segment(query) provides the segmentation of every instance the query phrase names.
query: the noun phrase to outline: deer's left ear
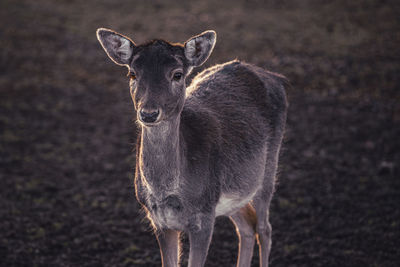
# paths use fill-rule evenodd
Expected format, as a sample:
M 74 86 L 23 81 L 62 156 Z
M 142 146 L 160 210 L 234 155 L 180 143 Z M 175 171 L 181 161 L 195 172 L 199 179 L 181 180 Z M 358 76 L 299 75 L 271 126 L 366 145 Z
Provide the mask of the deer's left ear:
M 129 65 L 130 63 L 135 45 L 129 38 L 123 35 L 108 29 L 103 28 L 99 28 L 96 33 L 97 33 L 97 37 L 103 48 L 107 54 L 116 64 L 121 65 Z
M 202 33 L 189 39 L 189 40 L 185 42 L 184 47 L 185 55 L 191 65 L 195 67 L 202 65 L 206 61 L 210 55 L 215 45 L 216 41 L 216 32 L 211 30 Z

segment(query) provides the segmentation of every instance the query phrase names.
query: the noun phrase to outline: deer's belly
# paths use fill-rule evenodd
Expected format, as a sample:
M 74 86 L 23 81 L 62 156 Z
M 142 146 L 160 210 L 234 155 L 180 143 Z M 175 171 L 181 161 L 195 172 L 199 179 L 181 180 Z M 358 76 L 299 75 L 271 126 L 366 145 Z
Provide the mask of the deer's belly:
M 221 195 L 216 207 L 216 216 L 219 216 L 224 215 L 229 216 L 233 214 L 250 202 L 254 196 L 256 192 L 255 190 L 255 192 L 245 197 L 233 194 L 221 194 Z

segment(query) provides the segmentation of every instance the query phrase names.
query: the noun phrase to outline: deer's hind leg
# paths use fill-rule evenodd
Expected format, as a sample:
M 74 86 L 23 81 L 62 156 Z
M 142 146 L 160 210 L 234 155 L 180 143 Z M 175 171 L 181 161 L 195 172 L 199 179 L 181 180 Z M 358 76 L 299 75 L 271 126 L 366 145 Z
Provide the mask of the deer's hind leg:
M 269 214 L 270 204 L 274 191 L 276 177 L 279 149 L 279 145 L 274 148 L 276 149 L 271 149 L 267 155 L 267 159 L 264 177 L 263 187 L 257 195 L 253 200 L 253 205 L 256 212 L 257 218 L 256 231 L 257 235 L 257 239 L 259 247 L 260 267 L 267 267 L 271 248 L 271 235 L 272 229 L 271 225 L 269 221 Z
M 254 206 L 256 211 L 257 217 L 256 231 L 257 235 L 257 240 L 259 248 L 259 259 L 260 267 L 268 267 L 269 256 L 271 248 L 271 237 L 272 229 L 271 225 L 269 221 L 269 212 L 270 200 L 266 200 L 261 198 L 257 198 L 259 199 L 254 200 Z
M 239 250 L 237 263 L 237 267 L 248 267 L 250 266 L 253 253 L 255 237 L 256 228 L 256 213 L 253 207 L 249 203 L 237 212 L 230 217 L 236 227 L 236 231 L 239 239 Z

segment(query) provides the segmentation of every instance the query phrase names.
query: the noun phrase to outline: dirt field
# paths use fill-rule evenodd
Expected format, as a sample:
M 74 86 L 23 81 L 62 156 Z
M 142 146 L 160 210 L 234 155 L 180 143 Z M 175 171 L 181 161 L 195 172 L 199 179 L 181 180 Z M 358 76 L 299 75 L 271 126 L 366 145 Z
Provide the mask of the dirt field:
M 217 45 L 206 66 L 238 58 L 286 75 L 293 85 L 288 91 L 290 105 L 285 143 L 281 154 L 279 183 L 271 208 L 273 239 L 270 266 L 399 266 L 400 262 L 400 48 L 400 4 L 397 0 L 311 1 L 255 1 L 161 1 L 103 0 L 99 1 L 1 0 L 0 6 L 0 266 L 160 266 L 161 262 L 157 243 L 134 197 L 133 178 L 134 171 L 135 113 L 131 103 L 125 69 L 114 64 L 107 58 L 96 39 L 95 30 L 99 27 L 111 28 L 128 35 L 137 43 L 160 37 L 175 42 L 181 42 L 207 29 L 215 29 L 218 34 Z M 237 237 L 228 218 L 218 218 L 206 266 L 234 266 L 237 253 Z M 258 266 L 257 250 L 251 266 Z M 187 243 L 182 264 L 187 264 Z

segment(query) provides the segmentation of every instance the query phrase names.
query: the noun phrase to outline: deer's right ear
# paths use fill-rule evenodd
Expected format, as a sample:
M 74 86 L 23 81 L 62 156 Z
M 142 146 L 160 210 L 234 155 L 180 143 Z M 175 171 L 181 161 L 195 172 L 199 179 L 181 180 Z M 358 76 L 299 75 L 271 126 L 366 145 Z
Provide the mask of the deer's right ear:
M 184 51 L 185 55 L 189 62 L 194 68 L 201 65 L 207 60 L 211 53 L 215 45 L 216 39 L 216 31 L 209 30 L 191 38 L 185 42 L 184 47 Z
M 123 35 L 108 29 L 103 28 L 99 28 L 96 33 L 99 41 L 109 57 L 118 65 L 129 65 L 130 63 L 135 45 L 129 38 Z

